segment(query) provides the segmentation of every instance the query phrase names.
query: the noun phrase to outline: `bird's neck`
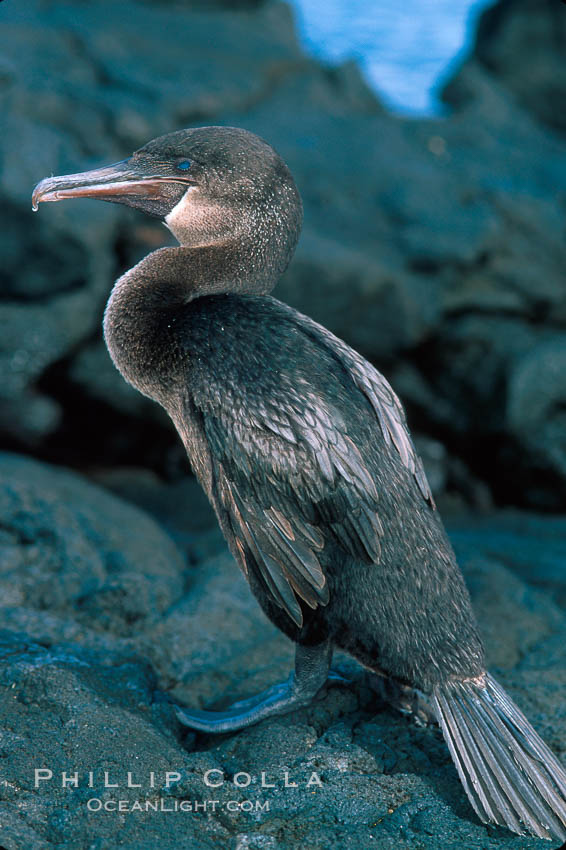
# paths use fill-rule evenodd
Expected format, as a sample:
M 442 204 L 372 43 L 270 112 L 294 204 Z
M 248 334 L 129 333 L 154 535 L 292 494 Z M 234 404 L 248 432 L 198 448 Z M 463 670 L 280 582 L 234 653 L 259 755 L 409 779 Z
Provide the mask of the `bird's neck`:
M 170 247 L 160 249 L 150 254 L 116 281 L 106 308 L 104 320 L 104 337 L 113 361 L 126 380 L 143 393 L 165 405 L 164 393 L 176 393 L 176 380 L 180 380 L 181 358 L 187 355 L 179 349 L 177 330 L 179 320 L 188 304 L 200 297 L 230 293 L 261 295 L 271 291 L 283 269 L 280 263 L 265 259 L 256 246 L 248 249 L 241 242 L 236 245 L 225 244 L 199 247 Z

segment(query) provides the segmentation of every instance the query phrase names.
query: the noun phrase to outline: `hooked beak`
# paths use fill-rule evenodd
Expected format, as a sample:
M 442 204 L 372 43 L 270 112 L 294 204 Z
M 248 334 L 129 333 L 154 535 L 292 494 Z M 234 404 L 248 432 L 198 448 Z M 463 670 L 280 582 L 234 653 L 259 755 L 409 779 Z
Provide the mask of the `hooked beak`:
M 133 166 L 130 158 L 111 165 L 89 171 L 68 175 L 46 178 L 36 185 L 32 197 L 32 210 L 37 211 L 40 202 L 54 202 L 68 198 L 98 198 L 102 200 L 126 203 L 134 198 L 152 200 L 158 200 L 161 196 L 165 183 L 188 185 L 193 181 L 180 177 L 143 174 Z

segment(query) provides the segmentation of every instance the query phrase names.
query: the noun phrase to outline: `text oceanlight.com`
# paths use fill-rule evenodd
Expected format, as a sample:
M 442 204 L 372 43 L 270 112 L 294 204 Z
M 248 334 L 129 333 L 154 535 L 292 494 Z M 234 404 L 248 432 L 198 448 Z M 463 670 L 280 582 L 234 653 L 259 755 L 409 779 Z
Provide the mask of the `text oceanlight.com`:
M 224 810 L 231 812 L 266 812 L 270 810 L 269 800 L 245 800 L 241 801 L 231 800 L 224 802 L 217 800 L 181 800 L 160 798 L 143 800 L 117 800 L 113 799 L 103 800 L 99 798 L 91 798 L 85 803 L 90 812 L 108 812 L 129 813 L 153 811 L 158 812 L 180 812 L 196 814 L 203 813 L 213 813 Z

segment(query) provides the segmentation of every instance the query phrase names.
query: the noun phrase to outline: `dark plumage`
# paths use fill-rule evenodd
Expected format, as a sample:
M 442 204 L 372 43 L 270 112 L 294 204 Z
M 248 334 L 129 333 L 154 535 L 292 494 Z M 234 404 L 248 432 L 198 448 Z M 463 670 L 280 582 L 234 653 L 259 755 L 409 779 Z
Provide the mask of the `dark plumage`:
M 385 379 L 366 361 L 326 329 L 268 295 L 293 254 L 302 222 L 301 202 L 289 170 L 269 145 L 248 132 L 231 128 L 202 128 L 174 133 L 152 141 L 126 161 L 97 171 L 46 179 L 35 188 L 33 205 L 66 197 L 95 197 L 127 204 L 163 218 L 182 245 L 153 252 L 116 282 L 105 312 L 105 338 L 114 363 L 129 382 L 162 405 L 175 423 L 196 473 L 215 510 L 229 546 L 266 615 L 297 644 L 295 671 L 288 681 L 220 713 L 178 710 L 183 723 L 207 731 L 233 730 L 308 703 L 327 680 L 333 645 L 348 651 L 366 667 L 429 695 L 467 794 L 480 818 L 547 838 L 566 839 L 566 773 L 501 687 L 486 673 L 483 651 L 466 587 L 434 505 L 420 459 L 415 452 L 400 403 Z

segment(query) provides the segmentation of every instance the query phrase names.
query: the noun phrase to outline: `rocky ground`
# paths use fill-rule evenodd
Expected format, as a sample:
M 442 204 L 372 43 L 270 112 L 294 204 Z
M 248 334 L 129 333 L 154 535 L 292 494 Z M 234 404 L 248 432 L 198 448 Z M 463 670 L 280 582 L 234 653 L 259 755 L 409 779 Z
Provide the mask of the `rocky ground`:
M 265 620 L 225 547 L 203 496 L 190 480 L 170 489 L 141 471 L 115 471 L 104 483 L 124 495 L 134 495 L 145 511 L 71 473 L 15 455 L 1 455 L 0 690 L 0 845 L 7 850 L 105 848 L 271 848 L 434 850 L 438 848 L 542 848 L 550 845 L 479 824 L 468 804 L 437 728 L 420 728 L 379 701 L 366 674 L 344 655 L 335 664 L 351 683 L 335 686 L 312 707 L 233 735 L 213 737 L 187 732 L 176 720 L 171 703 L 218 707 L 253 693 L 286 676 L 292 664 L 292 646 Z M 566 520 L 505 513 L 474 519 L 465 514 L 452 519 L 452 536 L 472 594 L 493 669 L 558 754 L 566 753 L 566 632 L 564 566 L 566 551 Z M 157 801 L 170 811 L 107 813 L 89 811 L 89 801 Z M 209 811 L 173 811 L 182 803 L 208 802 Z M 78 775 L 78 788 L 61 788 L 61 772 Z M 36 769 L 53 771 L 34 788 Z M 212 769 L 210 780 L 224 784 L 207 789 L 203 776 Z M 140 788 L 126 788 L 128 770 Z M 104 787 L 104 771 L 118 789 Z M 297 787 L 285 787 L 284 771 Z M 261 788 L 261 773 L 273 787 Z M 229 811 L 238 802 L 245 810 Z M 191 511 L 178 510 L 183 501 Z
M 291 165 L 305 202 L 305 227 L 298 253 L 276 293 L 328 326 L 381 366 L 407 404 L 422 455 L 469 585 L 494 671 L 562 759 L 566 759 L 566 516 L 532 514 L 534 508 L 564 513 L 566 498 L 566 308 L 564 223 L 566 179 L 564 48 L 566 8 L 557 2 L 503 0 L 483 17 L 475 50 L 444 88 L 450 114 L 437 120 L 402 120 L 387 114 L 353 65 L 325 69 L 301 53 L 288 6 L 277 2 L 70 2 L 33 0 L 0 4 L 3 43 L 0 61 L 0 190 L 3 218 L 0 234 L 0 448 L 0 504 L 0 850 L 66 850 L 256 848 L 263 850 L 530 848 L 550 846 L 477 823 L 437 729 L 419 728 L 381 703 L 365 673 L 343 655 L 335 662 L 351 684 L 335 686 L 312 707 L 241 733 L 213 738 L 188 732 L 176 722 L 172 704 L 220 707 L 288 675 L 293 648 L 262 616 L 230 557 L 169 423 L 155 406 L 129 389 L 113 369 L 101 342 L 100 317 L 113 278 L 167 238 L 161 225 L 120 208 L 77 201 L 30 212 L 31 189 L 40 178 L 120 159 L 155 135 L 194 123 L 223 123 L 247 127 L 269 139 Z M 158 800 L 175 812 L 89 812 L 88 800 Z M 223 785 L 207 789 L 203 777 L 207 769 L 222 770 Z M 61 772 L 79 773 L 79 788 L 61 788 Z M 213 800 L 217 811 L 180 811 L 180 807 Z M 236 787 L 237 772 L 252 775 L 250 787 Z M 34 788 L 35 768 L 54 773 Z M 125 788 L 128 770 L 141 788 Z M 120 788 L 104 788 L 104 771 Z M 274 788 L 260 788 L 262 770 Z M 284 787 L 284 770 L 298 787 Z

